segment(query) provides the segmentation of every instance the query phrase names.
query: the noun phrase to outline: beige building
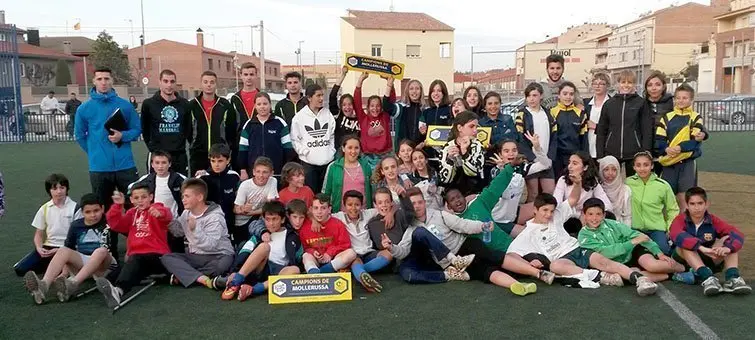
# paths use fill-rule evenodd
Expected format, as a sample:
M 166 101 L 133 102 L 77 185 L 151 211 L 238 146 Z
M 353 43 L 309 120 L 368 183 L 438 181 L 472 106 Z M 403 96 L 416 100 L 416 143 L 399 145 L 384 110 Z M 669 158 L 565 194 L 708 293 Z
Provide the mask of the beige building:
M 450 90 L 453 91 L 454 57 L 454 28 L 423 13 L 382 12 L 348 10 L 347 16 L 342 17 L 340 30 L 341 38 L 341 51 L 373 56 L 405 64 L 404 80 L 402 85 L 407 83 L 409 79 L 418 79 L 424 86 L 427 93 L 427 87 L 434 79 L 442 79 Z M 385 81 L 377 77 L 372 77 L 366 81 L 363 90 L 363 96 L 376 95 L 383 95 L 385 90 Z M 343 84 L 345 91 L 352 92 L 359 74 L 348 75 Z M 403 87 L 397 84 L 396 90 L 399 96 Z

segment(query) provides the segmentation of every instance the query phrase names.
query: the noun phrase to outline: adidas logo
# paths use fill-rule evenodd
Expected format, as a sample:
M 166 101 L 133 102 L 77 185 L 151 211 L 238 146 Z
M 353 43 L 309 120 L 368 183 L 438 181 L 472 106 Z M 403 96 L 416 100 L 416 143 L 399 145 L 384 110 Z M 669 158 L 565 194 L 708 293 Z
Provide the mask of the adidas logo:
M 312 138 L 319 139 L 324 138 L 328 131 L 328 123 L 325 123 L 322 127 L 319 122 L 315 117 L 314 122 L 314 127 L 304 125 L 306 130 Z

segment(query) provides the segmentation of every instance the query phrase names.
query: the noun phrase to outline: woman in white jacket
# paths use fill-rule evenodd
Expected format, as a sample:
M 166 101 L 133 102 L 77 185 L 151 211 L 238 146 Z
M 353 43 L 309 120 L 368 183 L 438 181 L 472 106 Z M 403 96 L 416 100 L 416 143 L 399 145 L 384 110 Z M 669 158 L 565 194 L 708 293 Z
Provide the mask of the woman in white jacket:
M 625 183 L 625 179 L 619 171 L 620 167 L 618 160 L 612 156 L 607 156 L 598 160 L 599 164 L 599 174 L 601 185 L 603 189 L 613 205 L 613 212 L 616 220 L 628 226 L 632 226 L 631 192 L 630 188 Z

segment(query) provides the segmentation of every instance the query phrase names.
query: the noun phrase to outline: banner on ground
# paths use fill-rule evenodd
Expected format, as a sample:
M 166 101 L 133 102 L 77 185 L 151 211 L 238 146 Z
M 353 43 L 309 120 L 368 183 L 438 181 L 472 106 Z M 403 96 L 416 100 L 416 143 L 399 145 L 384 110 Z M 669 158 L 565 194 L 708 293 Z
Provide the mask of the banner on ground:
M 404 64 L 378 58 L 350 53 L 346 53 L 345 58 L 347 68 L 351 71 L 365 72 L 379 75 L 385 77 L 391 76 L 395 79 L 400 80 L 404 78 Z
M 426 146 L 439 147 L 443 147 L 448 141 L 448 140 L 452 126 L 429 125 L 428 128 L 425 143 Z M 488 148 L 490 141 L 492 131 L 492 127 L 477 127 L 477 140 L 480 141 L 484 148 Z
M 268 294 L 269 304 L 301 303 L 312 302 L 343 301 L 352 300 L 352 288 L 351 273 L 333 273 L 331 274 L 294 275 L 270 276 Z

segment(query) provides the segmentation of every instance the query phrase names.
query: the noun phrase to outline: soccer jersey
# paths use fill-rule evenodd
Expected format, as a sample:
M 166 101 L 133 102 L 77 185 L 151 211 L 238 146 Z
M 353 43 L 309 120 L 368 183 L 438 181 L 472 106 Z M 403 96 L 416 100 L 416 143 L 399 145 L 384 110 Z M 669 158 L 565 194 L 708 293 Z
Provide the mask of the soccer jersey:
M 531 253 L 540 254 L 546 256 L 550 261 L 554 261 L 566 255 L 570 252 L 579 247 L 579 243 L 577 239 L 569 235 L 563 227 L 564 222 L 575 212 L 574 208 L 570 206 L 568 201 L 564 201 L 558 205 L 553 214 L 553 220 L 546 224 L 542 224 L 536 223 L 532 220 L 528 221 L 526 227 L 514 240 L 509 247 L 507 252 L 524 256 Z
M 44 246 L 53 247 L 60 247 L 64 245 L 70 227 L 73 220 L 77 203 L 68 197 L 66 199 L 62 207 L 57 207 L 51 200 L 42 205 L 38 210 L 32 222 L 32 226 L 37 229 L 44 231 L 46 237 L 43 243 Z

